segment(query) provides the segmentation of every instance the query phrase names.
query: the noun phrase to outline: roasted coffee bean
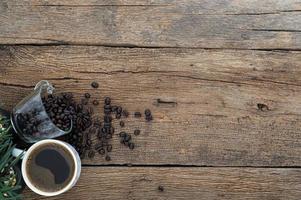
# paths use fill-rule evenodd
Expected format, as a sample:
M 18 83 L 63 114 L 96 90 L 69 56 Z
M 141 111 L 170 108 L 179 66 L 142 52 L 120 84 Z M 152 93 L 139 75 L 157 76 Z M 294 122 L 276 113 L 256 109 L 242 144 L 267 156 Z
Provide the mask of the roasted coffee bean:
M 146 121 L 152 121 L 153 119 L 154 118 L 150 115 L 151 116 L 147 116 L 146 119 L 145 117 Z
M 89 115 L 92 115 L 93 113 L 93 109 L 90 107 L 88 107 L 87 110 Z
M 106 115 L 110 114 L 111 112 L 111 110 L 105 109 L 104 112 Z
M 105 158 L 106 161 L 110 161 L 111 159 L 111 158 L 108 154 Z
M 107 140 L 103 140 L 103 142 L 102 140 L 103 146 L 107 146 L 108 145 L 108 141 Z
M 123 109 L 122 114 L 123 116 L 127 118 L 129 116 L 129 112 L 128 111 Z
M 120 119 L 121 118 L 121 114 L 117 113 L 119 114 L 116 114 L 115 118 L 116 116 L 116 119 Z
M 99 104 L 98 100 L 93 100 L 92 104 L 93 102 L 93 105 L 99 105 Z
M 106 139 L 111 139 L 112 138 L 112 134 L 107 134 L 106 137 Z
M 104 110 L 111 111 L 111 106 L 109 105 L 104 105 Z
M 121 144 L 124 144 L 125 142 L 124 138 L 121 138 L 120 141 Z
M 77 112 L 80 112 L 78 113 L 82 112 L 83 108 L 83 105 L 79 104 L 77 106 Z
M 99 84 L 98 83 L 94 81 L 94 82 L 91 83 L 91 86 L 94 88 L 98 88 L 99 86 Z
M 99 154 L 104 155 L 105 154 L 105 150 L 102 148 L 101 147 L 98 151 Z
M 126 134 L 124 138 L 125 141 L 128 142 L 131 140 L 131 135 L 127 134 Z
M 105 104 L 108 105 L 111 103 L 111 99 L 108 97 L 106 97 L 105 100 Z
M 94 150 L 98 150 L 103 147 L 103 144 L 100 142 L 96 144 L 94 148 L 96 149 Z
M 120 132 L 119 135 L 119 136 L 123 138 L 128 134 L 125 132 Z
M 102 133 L 106 133 L 106 128 L 104 126 L 101 130 Z
M 89 159 L 90 158 L 94 158 L 95 154 L 96 153 L 92 150 L 90 150 L 88 154 Z
M 150 116 L 151 114 L 151 113 L 150 109 L 146 109 L 145 112 L 145 113 L 146 116 Z
M 92 140 L 88 139 L 86 143 L 89 147 L 90 146 L 92 145 Z
M 107 151 L 110 152 L 112 151 L 112 145 L 108 145 L 107 147 Z
M 106 132 L 108 132 L 109 128 L 112 126 L 111 123 L 112 122 L 104 122 L 104 127 L 106 128 Z
M 161 193 L 162 192 L 164 191 L 164 187 L 160 185 L 159 184 L 158 189 Z
M 124 121 L 120 121 L 120 126 L 122 127 L 126 126 L 125 125 Z
M 129 143 L 128 145 L 131 150 L 133 150 L 135 147 L 134 143 Z
M 123 113 L 122 112 L 122 107 L 118 106 L 116 112 L 119 114 Z
M 135 112 L 134 115 L 135 118 L 140 118 L 142 116 L 140 112 Z
M 94 121 L 94 125 L 93 123 L 94 127 L 100 128 L 98 127 L 102 127 L 100 126 L 102 125 L 100 121 Z
M 135 131 L 134 129 L 134 135 L 138 136 L 140 134 L 140 130 L 136 129 Z
M 118 107 L 116 106 L 111 106 L 111 110 L 112 112 L 116 112 Z
M 112 117 L 108 115 L 105 115 L 104 118 L 104 122 L 108 122 L 106 123 L 110 122 L 109 123 L 112 121 Z
M 114 127 L 111 126 L 109 129 L 109 132 L 110 134 L 114 134 L 115 130 Z
M 104 133 L 99 132 L 98 134 L 97 132 L 97 136 L 100 140 L 102 138 L 103 134 Z
M 85 95 L 85 98 L 89 99 L 91 96 L 89 93 L 85 93 L 84 97 Z

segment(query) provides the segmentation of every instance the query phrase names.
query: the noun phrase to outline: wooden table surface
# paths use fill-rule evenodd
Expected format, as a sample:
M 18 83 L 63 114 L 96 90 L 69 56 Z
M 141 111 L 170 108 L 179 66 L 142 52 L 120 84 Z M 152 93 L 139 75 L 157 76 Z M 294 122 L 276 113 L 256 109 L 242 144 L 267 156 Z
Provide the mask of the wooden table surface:
M 52 200 L 66 199 L 75 200 L 133 200 L 182 199 L 188 200 L 253 199 L 268 200 L 301 198 L 301 0 L 294 0 L 50 0 L 0 0 L 0 102 L 2 107 L 10 109 L 31 91 L 39 80 L 46 79 L 52 82 L 59 91 L 73 91 L 78 97 L 88 92 L 101 101 L 106 96 L 112 97 L 113 102 L 123 106 L 132 112 L 151 108 L 155 120 L 149 123 L 131 117 L 126 121 L 126 131 L 139 127 L 142 132 L 135 139 L 137 147 L 133 152 L 120 144 L 116 136 L 113 141 L 112 161 L 106 162 L 100 155 L 92 159 L 84 159 L 81 178 L 74 188 L 63 195 L 51 198 L 42 198 L 25 189 L 24 199 L 33 200 L 47 199 Z M 97 91 L 89 86 L 94 79 L 101 84 Z M 102 104 L 95 115 L 102 116 Z M 158 190 L 159 184 L 164 187 L 163 193 Z

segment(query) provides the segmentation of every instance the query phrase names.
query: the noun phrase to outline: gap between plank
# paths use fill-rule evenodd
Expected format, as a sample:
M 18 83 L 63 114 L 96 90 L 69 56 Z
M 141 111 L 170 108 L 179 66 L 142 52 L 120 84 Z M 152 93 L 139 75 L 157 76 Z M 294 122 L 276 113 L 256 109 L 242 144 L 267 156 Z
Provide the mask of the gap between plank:
M 52 46 L 89 46 L 113 48 L 135 48 L 140 49 L 138 48 L 145 49 L 189 49 L 208 50 L 225 50 L 254 51 L 265 51 L 269 52 L 274 51 L 280 52 L 301 51 L 301 47 L 299 48 L 226 48 L 222 47 L 218 48 L 204 47 L 199 47 L 171 46 L 146 46 L 130 44 L 109 44 L 103 43 L 99 44 L 95 43 L 96 44 L 88 43 L 80 43 L 66 42 L 56 41 L 58 42 L 50 43 L 19 43 L 15 44 L 5 43 L 0 43 L 0 50 L 2 46 L 10 46 L 12 47 L 17 46 L 15 47 L 22 46 L 39 46 L 43 47 Z
M 157 165 L 153 164 L 106 164 L 108 165 L 102 164 L 82 164 L 82 167 L 105 167 L 103 168 L 110 167 L 121 167 L 119 168 L 128 167 L 135 167 L 154 168 L 273 168 L 292 169 L 301 169 L 301 166 L 247 166 L 249 165 L 243 166 L 229 166 L 223 165 L 219 166 L 201 165 L 190 165 L 170 164 Z

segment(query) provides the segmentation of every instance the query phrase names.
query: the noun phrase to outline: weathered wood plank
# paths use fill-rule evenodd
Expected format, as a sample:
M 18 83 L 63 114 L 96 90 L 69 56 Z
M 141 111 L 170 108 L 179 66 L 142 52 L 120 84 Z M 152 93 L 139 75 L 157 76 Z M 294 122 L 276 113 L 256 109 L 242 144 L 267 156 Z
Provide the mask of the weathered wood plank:
M 0 2 L 0 43 L 5 44 L 27 43 L 49 44 L 59 44 L 63 43 L 74 44 L 120 46 L 178 47 L 213 48 L 276 49 L 301 49 L 301 0 L 273 1 L 245 0 L 240 1 L 226 0 L 222 1 L 216 0 L 183 0 L 179 1 L 169 0 L 151 1 L 147 0 L 119 1 L 99 1 L 95 0 L 85 1 L 80 0 L 68 1 L 47 1 L 35 0 L 27 1 L 5 0 Z
M 299 200 L 301 195 L 301 173 L 300 169 L 261 169 L 239 168 L 120 168 L 94 167 L 90 168 L 84 167 L 82 175 L 76 187 L 67 193 L 57 197 L 49 198 L 43 198 L 34 194 L 27 190 L 24 195 L 25 199 L 39 200 L 44 199 L 55 200 L 64 199 L 83 200 L 81 199 L 90 200 L 100 199 L 107 200 L 117 200 L 142 199 L 146 200 L 173 199 L 205 200 L 220 199 L 241 199 L 280 200 L 282 199 Z M 160 184 L 165 188 L 164 192 L 157 191 Z
M 47 79 L 53 82 L 59 91 L 73 91 L 79 96 L 88 91 L 92 94 L 93 98 L 102 99 L 106 96 L 111 96 L 114 103 L 124 106 L 131 112 L 142 111 L 147 107 L 153 111 L 154 121 L 149 123 L 132 118 L 125 120 L 126 126 L 125 130 L 132 131 L 138 127 L 142 130 L 142 135 L 133 138 L 138 146 L 133 152 L 120 145 L 116 136 L 114 139 L 112 161 L 107 163 L 99 155 L 93 160 L 84 160 L 85 164 L 123 164 L 127 163 L 160 165 L 165 164 L 190 165 L 239 166 L 301 166 L 301 114 L 301 77 L 300 65 L 301 59 L 301 52 L 252 51 L 179 49 L 107 48 L 100 47 L 66 46 L 55 46 L 45 47 L 31 46 L 7 47 L 0 48 L 0 91 L 2 104 L 9 109 L 31 91 L 35 83 L 42 79 Z M 100 84 L 99 90 L 95 91 L 90 86 L 91 80 L 97 80 Z M 260 110 L 257 106 L 258 102 L 267 105 L 269 110 Z M 102 106 L 101 104 L 95 114 L 102 116 Z M 121 131 L 116 121 L 116 132 Z M 160 103 L 158 99 L 163 101 L 175 103 Z

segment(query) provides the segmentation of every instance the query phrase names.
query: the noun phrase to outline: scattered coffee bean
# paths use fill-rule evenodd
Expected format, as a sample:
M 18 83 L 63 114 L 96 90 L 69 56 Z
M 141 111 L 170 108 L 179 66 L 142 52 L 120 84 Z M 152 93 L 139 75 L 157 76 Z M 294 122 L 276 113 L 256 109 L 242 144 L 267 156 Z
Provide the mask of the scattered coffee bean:
M 111 126 L 112 126 L 111 123 L 112 122 L 104 122 L 104 128 L 106 129 L 106 133 L 110 132 L 108 131 Z
M 111 108 L 112 112 L 116 112 L 118 107 L 116 106 L 112 106 Z
M 130 143 L 128 144 L 130 149 L 133 150 L 135 147 L 134 143 Z
M 85 93 L 85 98 L 89 99 L 91 96 L 89 93 Z
M 138 136 L 140 134 L 140 130 L 136 129 L 135 131 L 134 129 L 134 135 Z
M 100 155 L 104 155 L 105 154 L 105 150 L 102 148 L 101 147 L 98 151 L 98 152 Z
M 92 149 L 90 152 L 89 150 L 88 156 L 89 158 L 93 158 L 95 155 L 95 153 Z
M 102 133 L 106 133 L 106 128 L 104 126 L 101 130 Z
M 97 143 L 95 146 L 95 150 L 98 150 L 102 148 L 103 147 L 102 143 Z
M 131 140 L 131 135 L 127 134 L 126 134 L 124 138 L 125 141 L 128 142 Z
M 111 105 L 112 102 L 110 97 L 105 97 L 103 107 L 104 116 L 103 120 L 95 119 L 92 123 L 91 116 L 93 112 L 92 107 L 86 106 L 92 95 L 88 93 L 84 93 L 85 98 L 81 100 L 80 104 L 75 103 L 71 94 L 65 94 L 63 99 L 71 99 L 66 101 L 59 100 L 54 103 L 49 110 L 49 116 L 58 127 L 68 129 L 71 124 L 70 118 L 72 121 L 73 127 L 72 136 L 66 136 L 68 140 L 76 149 L 80 153 L 81 158 L 85 158 L 85 153 L 88 153 L 88 158 L 93 158 L 96 150 L 101 155 L 105 157 L 105 160 L 110 161 L 111 157 L 107 154 L 112 151 L 112 144 L 109 143 L 114 134 L 114 125 L 112 117 L 114 115 L 118 119 L 129 116 L 129 112 L 120 106 L 116 105 Z M 120 142 L 131 150 L 135 149 L 135 145 L 130 134 L 123 132 L 119 132 Z M 145 109 L 144 114 L 147 121 L 152 120 L 152 115 L 150 109 Z M 99 142 L 93 146 L 91 137 L 95 133 Z M 34 130 L 34 119 L 29 123 L 28 127 Z M 134 117 L 138 118 L 142 117 L 141 112 L 135 112 Z M 132 133 L 136 136 L 140 134 L 140 130 L 137 129 Z M 99 100 L 93 100 L 92 105 L 99 105 Z M 120 127 L 125 127 L 125 123 L 123 120 L 119 122 Z M 94 82 L 92 87 L 95 88 L 99 87 L 98 83 Z M 18 117 L 21 118 L 28 118 L 27 121 L 31 120 L 30 116 Z M 85 131 L 85 130 L 93 124 L 89 131 Z M 73 102 L 71 105 L 69 101 Z M 37 132 L 34 134 L 41 134 Z M 65 109 L 63 108 L 70 108 L 71 109 Z
M 106 139 L 111 139 L 112 138 L 112 134 L 107 134 L 106 137 Z
M 145 120 L 146 118 L 146 121 L 152 121 L 153 119 L 154 118 L 150 115 L 151 116 L 146 116 Z
M 120 131 L 119 136 L 123 138 L 127 135 L 126 132 L 121 132 Z
M 112 117 L 108 115 L 105 115 L 104 118 L 104 122 L 110 123 L 112 121 Z
M 134 115 L 135 118 L 140 118 L 142 116 L 140 112 L 135 112 Z
M 119 114 L 123 113 L 122 112 L 122 107 L 118 106 L 117 109 L 116 113 L 117 112 Z
M 158 189 L 161 193 L 162 192 L 164 191 L 164 187 L 160 185 L 159 187 L 158 185 Z
M 97 128 L 101 127 L 102 124 L 99 119 L 97 119 L 95 120 L 93 125 L 95 126 L 93 127 L 99 127 Z
M 259 103 L 258 102 L 257 107 L 260 111 L 269 111 L 270 110 L 268 106 L 265 104 Z
M 107 116 L 108 115 L 111 113 L 111 106 L 109 105 L 104 105 L 104 112 Z
M 120 119 L 121 118 L 121 114 L 117 113 L 115 117 L 116 119 Z
M 110 105 L 111 101 L 112 100 L 108 97 L 105 98 L 105 103 L 106 105 Z
M 151 114 L 151 113 L 150 109 L 146 109 L 145 112 L 145 113 L 146 116 L 150 116 Z
M 111 158 L 108 154 L 105 158 L 106 161 L 110 161 L 111 159 Z
M 91 86 L 94 88 L 98 88 L 99 86 L 99 84 L 98 83 L 94 81 L 94 82 L 91 83 Z
M 93 105 L 99 105 L 99 102 L 97 100 L 93 100 L 92 104 L 93 102 Z
M 109 132 L 110 134 L 114 134 L 115 130 L 114 127 L 111 126 L 109 129 Z
M 92 140 L 88 139 L 86 144 L 89 146 L 93 145 L 92 144 Z
M 146 109 L 145 112 L 145 117 L 146 121 L 149 121 L 153 120 L 153 119 L 150 109 Z
M 123 109 L 122 114 L 123 116 L 127 118 L 129 116 L 129 112 L 127 110 Z
M 108 145 L 107 147 L 107 151 L 110 152 L 112 151 L 112 145 Z

